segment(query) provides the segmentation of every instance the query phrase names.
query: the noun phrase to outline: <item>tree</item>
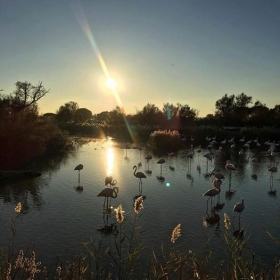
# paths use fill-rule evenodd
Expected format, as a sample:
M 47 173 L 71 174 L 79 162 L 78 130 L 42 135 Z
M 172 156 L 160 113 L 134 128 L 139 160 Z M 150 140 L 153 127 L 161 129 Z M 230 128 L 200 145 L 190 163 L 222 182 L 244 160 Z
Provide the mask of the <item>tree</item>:
M 162 113 L 165 118 L 165 123 L 171 126 L 172 127 L 177 126 L 178 128 L 179 122 L 179 111 L 182 105 L 178 103 L 177 103 L 175 107 L 174 105 L 169 103 L 164 103 L 163 106 Z
M 272 116 L 271 120 L 272 124 L 277 126 L 280 127 L 280 105 L 278 104 L 279 105 L 274 105 L 276 106 L 272 109 L 271 110 L 271 116 Z
M 188 126 L 193 125 L 194 122 L 198 114 L 198 111 L 194 109 L 191 109 L 189 105 L 182 105 L 184 106 L 180 106 L 179 112 L 180 124 L 182 126 Z
M 162 122 L 163 116 L 163 114 L 158 107 L 157 107 L 153 104 L 148 103 L 148 104 L 143 107 L 142 111 L 139 111 L 137 114 L 137 118 L 136 118 L 139 124 L 144 125 L 157 125 Z
M 74 115 L 75 113 L 78 109 L 79 108 L 77 103 L 73 101 L 69 101 L 71 102 L 66 103 L 60 107 L 56 113 L 56 119 L 59 121 L 66 122 L 70 122 L 74 120 Z
M 231 125 L 234 119 L 235 107 L 235 95 L 228 96 L 226 93 L 221 99 L 217 100 L 215 104 L 216 108 L 215 114 L 223 123 Z
M 235 101 L 235 120 L 234 124 L 239 126 L 246 125 L 249 114 L 250 108 L 247 106 L 252 103 L 252 97 L 248 96 L 243 93 L 240 93 L 242 94 L 236 96 Z
M 238 95 L 237 95 L 235 99 L 235 106 L 240 107 L 248 107 L 248 105 L 252 103 L 252 97 L 250 96 L 245 95 L 247 94 L 242 93 Z
M 94 115 L 93 120 L 93 122 L 97 125 L 108 125 L 110 120 L 110 118 L 109 111 L 104 111 L 98 114 Z
M 261 127 L 269 124 L 269 109 L 265 106 L 267 105 L 260 102 L 261 101 L 256 101 L 254 105 L 250 110 L 249 120 L 249 124 L 252 126 Z
M 2 118 L 8 116 L 11 120 L 19 117 L 19 113 L 24 111 L 25 118 L 33 119 L 37 117 L 39 112 L 37 102 L 50 91 L 46 90 L 42 84 L 42 82 L 40 82 L 35 86 L 28 82 L 27 81 L 23 82 L 18 81 L 16 84 L 16 88 L 14 92 L 9 95 L 0 94 L 0 115 Z M 21 118 L 23 115 L 21 113 Z
M 122 108 L 118 106 L 115 106 L 117 107 L 113 110 L 109 112 L 109 123 L 112 125 L 119 125 L 124 124 L 124 119 L 125 113 L 124 108 Z
M 80 108 L 76 110 L 74 114 L 74 122 L 77 123 L 84 123 L 92 118 L 92 112 L 89 110 L 85 108 Z
M 12 93 L 11 97 L 12 103 L 12 107 L 13 111 L 20 111 L 25 109 L 28 107 L 37 106 L 37 102 L 50 91 L 46 90 L 42 84 L 42 82 L 40 82 L 35 86 L 28 82 L 27 81 L 23 82 L 18 81 L 17 83 L 16 81 L 16 90 Z

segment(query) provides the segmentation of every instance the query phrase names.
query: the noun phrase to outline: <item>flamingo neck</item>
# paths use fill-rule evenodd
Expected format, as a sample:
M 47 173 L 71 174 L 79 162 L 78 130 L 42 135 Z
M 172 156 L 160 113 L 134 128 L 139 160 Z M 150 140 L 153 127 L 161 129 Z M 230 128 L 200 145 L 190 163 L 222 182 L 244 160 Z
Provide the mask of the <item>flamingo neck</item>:
M 118 190 L 115 186 L 113 189 L 113 193 L 112 198 L 116 198 L 117 196 Z

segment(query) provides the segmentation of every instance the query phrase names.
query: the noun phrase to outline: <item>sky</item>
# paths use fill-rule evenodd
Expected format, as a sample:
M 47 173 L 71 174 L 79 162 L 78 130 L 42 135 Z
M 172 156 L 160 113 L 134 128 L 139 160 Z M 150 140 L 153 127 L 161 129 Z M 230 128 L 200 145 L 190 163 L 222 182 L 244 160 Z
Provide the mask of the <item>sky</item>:
M 103 111 L 111 111 L 117 106 L 123 107 L 127 114 L 134 114 L 149 103 L 162 109 L 164 103 L 188 105 L 192 108 L 198 110 L 200 118 L 215 112 L 215 102 L 226 94 L 231 95 L 245 94 L 253 97 L 253 102 L 259 100 L 270 108 L 280 103 L 279 91 L 280 87 L 280 1 L 272 0 L 128 0 L 0 0 L 0 88 L 3 94 L 13 93 L 17 81 L 27 81 L 35 85 L 42 81 L 45 88 L 51 90 L 38 103 L 41 113 L 56 112 L 61 106 L 70 101 L 76 101 L 80 108 L 86 108 L 97 114 Z M 107 77 L 115 78 L 117 85 L 115 90 L 109 89 L 105 84 Z

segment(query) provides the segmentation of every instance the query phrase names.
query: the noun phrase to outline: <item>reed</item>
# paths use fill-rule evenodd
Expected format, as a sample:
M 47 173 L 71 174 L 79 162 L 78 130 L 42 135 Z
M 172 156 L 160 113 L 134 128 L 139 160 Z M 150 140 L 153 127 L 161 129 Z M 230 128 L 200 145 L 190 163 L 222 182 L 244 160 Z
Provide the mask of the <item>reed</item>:
M 90 238 L 90 242 L 85 242 L 86 253 L 82 253 L 65 262 L 58 260 L 56 266 L 48 269 L 37 260 L 33 249 L 26 253 L 21 249 L 17 251 L 15 246 L 16 226 L 13 217 L 11 221 L 11 237 L 7 251 L 0 250 L 0 280 L 29 279 L 56 279 L 65 280 L 76 279 L 80 280 L 87 279 L 163 279 L 167 280 L 172 279 L 234 280 L 245 279 L 258 279 L 263 280 L 280 279 L 280 269 L 279 260 L 275 259 L 275 265 L 274 269 L 268 269 L 258 258 L 253 251 L 246 247 L 250 236 L 244 228 L 234 229 L 228 215 L 224 212 L 224 236 L 227 246 L 224 250 L 224 255 L 221 254 L 221 260 L 213 262 L 211 258 L 212 251 L 198 252 L 184 250 L 180 243 L 180 236 L 186 234 L 179 223 L 172 231 L 170 240 L 151 251 L 151 257 L 148 263 L 143 263 L 142 254 L 145 247 L 141 235 L 146 230 L 143 226 L 139 226 L 139 221 L 143 214 L 144 200 L 141 195 L 134 202 L 134 213 L 124 212 L 121 204 L 116 208 L 114 214 L 119 229 L 113 232 L 112 237 L 114 242 L 108 242 L 107 234 L 102 234 L 99 240 Z M 15 215 L 21 215 L 21 202 L 15 208 Z M 132 222 L 125 222 L 128 215 L 133 217 Z M 279 245 L 279 241 L 268 232 L 269 236 Z

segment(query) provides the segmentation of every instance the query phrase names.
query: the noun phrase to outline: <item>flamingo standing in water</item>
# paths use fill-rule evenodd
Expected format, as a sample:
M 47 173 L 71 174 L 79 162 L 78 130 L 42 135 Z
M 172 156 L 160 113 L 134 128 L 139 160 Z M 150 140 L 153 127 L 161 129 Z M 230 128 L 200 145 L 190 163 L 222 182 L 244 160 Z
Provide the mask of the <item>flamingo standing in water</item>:
M 278 171 L 278 170 L 277 166 L 279 162 L 276 163 L 276 164 L 268 168 L 268 171 L 271 173 L 270 178 L 270 187 L 271 191 L 269 192 L 273 193 L 276 193 L 276 190 L 273 190 L 273 173 L 279 172 Z
M 216 185 L 217 187 L 218 188 L 214 187 L 206 191 L 203 195 L 203 196 L 207 196 L 209 197 L 207 201 L 207 212 L 208 210 L 208 202 L 210 198 L 211 200 L 211 206 L 212 204 L 212 198 L 219 194 L 221 190 L 220 185 L 216 184 L 218 185 Z
M 213 158 L 213 154 L 212 153 L 208 153 L 203 156 L 206 157 L 207 161 L 206 172 L 207 176 L 209 174 L 208 171 L 208 161 L 211 160 L 211 162 Z
M 137 167 L 135 164 L 133 167 L 134 171 L 133 175 L 137 178 L 139 178 L 139 192 L 141 195 L 142 191 L 142 180 L 143 178 L 147 178 L 145 174 L 142 172 L 135 172 L 137 171 Z
M 229 188 L 228 193 L 230 194 L 234 192 L 232 191 L 231 190 L 231 175 L 232 171 L 235 171 L 236 173 L 237 169 L 234 165 L 235 164 L 232 164 L 230 160 L 227 160 L 226 162 L 225 169 L 230 172 L 229 175 Z
M 165 159 L 161 158 L 163 159 L 161 159 L 156 163 L 161 165 L 161 169 L 160 176 L 158 177 L 160 180 L 164 180 L 165 179 L 162 175 L 162 164 L 166 163 L 165 162 Z
M 108 205 L 109 201 L 109 198 L 116 198 L 119 190 L 118 187 L 110 188 L 106 188 L 108 187 L 104 188 L 98 195 L 97 193 L 97 197 L 104 197 L 104 209 L 105 207 L 105 203 L 107 200 L 106 209 L 107 210 L 109 209 Z
M 242 198 L 241 202 L 238 202 L 238 203 L 234 205 L 233 209 L 233 213 L 236 214 L 234 213 L 239 213 L 239 229 L 240 227 L 240 218 L 241 214 L 243 211 L 245 207 L 244 203 L 244 199 Z M 234 214 L 233 219 L 234 219 L 235 215 Z
M 149 161 L 153 158 L 151 157 L 153 156 L 149 155 L 145 157 L 146 163 L 148 164 L 148 168 L 145 172 L 148 174 L 151 174 L 152 172 L 149 168 Z
M 80 172 L 83 168 L 83 166 L 84 165 L 81 164 L 77 165 L 74 169 L 74 170 L 78 170 L 79 171 L 78 174 L 78 183 L 77 190 L 82 190 L 83 188 L 84 187 L 80 186 Z
M 169 165 L 169 169 L 172 171 L 176 170 L 175 169 L 173 165 L 173 163 L 172 159 L 175 155 L 175 153 L 171 152 L 168 156 Z M 171 160 L 171 165 L 170 162 L 170 158 Z

